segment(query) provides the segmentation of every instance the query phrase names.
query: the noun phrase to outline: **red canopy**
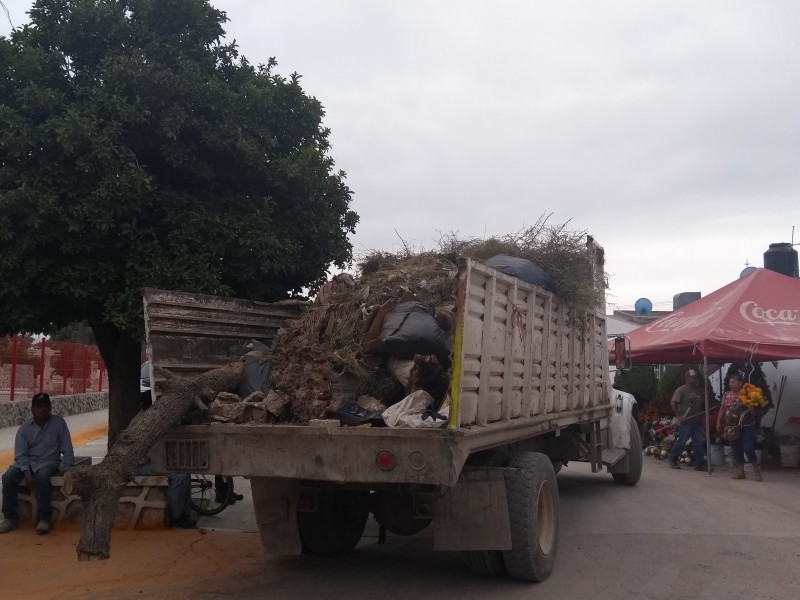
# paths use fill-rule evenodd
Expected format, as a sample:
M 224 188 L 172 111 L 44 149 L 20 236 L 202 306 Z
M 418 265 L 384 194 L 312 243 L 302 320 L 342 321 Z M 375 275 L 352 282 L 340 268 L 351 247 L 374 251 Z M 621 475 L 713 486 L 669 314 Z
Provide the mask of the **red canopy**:
M 684 307 L 628 333 L 631 362 L 638 364 L 657 364 L 698 363 L 704 357 L 713 362 L 736 362 L 761 361 L 800 358 L 800 280 L 760 268 L 745 276 Z M 609 345 L 610 359 L 614 362 L 613 339 Z

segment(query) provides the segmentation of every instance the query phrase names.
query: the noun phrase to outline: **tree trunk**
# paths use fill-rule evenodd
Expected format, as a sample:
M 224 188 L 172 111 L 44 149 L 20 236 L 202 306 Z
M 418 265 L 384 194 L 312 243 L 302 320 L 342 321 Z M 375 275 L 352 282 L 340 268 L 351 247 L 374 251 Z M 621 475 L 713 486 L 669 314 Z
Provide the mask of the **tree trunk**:
M 116 438 L 102 462 L 90 467 L 79 467 L 69 471 L 65 477 L 64 490 L 66 494 L 77 494 L 82 498 L 84 511 L 81 523 L 81 535 L 77 548 L 78 560 L 106 559 L 110 557 L 110 537 L 116 514 L 118 500 L 124 486 L 131 478 L 131 472 L 146 459 L 146 455 L 153 445 L 195 405 L 198 397 L 208 403 L 221 391 L 237 391 L 242 375 L 244 362 L 235 362 L 192 378 L 182 378 L 165 371 L 159 373 L 166 377 L 161 398 L 148 410 L 139 413 Z
M 127 332 L 121 331 L 111 324 L 100 321 L 91 321 L 91 325 L 99 350 L 107 368 L 109 385 L 109 431 L 108 435 L 109 447 L 122 430 L 124 430 L 140 410 L 139 384 L 141 360 L 141 342 Z

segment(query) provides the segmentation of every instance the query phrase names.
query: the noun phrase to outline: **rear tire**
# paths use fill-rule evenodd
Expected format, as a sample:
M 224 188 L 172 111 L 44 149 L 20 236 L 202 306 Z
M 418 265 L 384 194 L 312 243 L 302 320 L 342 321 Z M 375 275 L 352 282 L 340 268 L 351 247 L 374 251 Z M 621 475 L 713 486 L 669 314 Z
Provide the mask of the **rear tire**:
M 355 548 L 363 534 L 369 513 L 369 492 L 357 490 L 324 490 L 319 493 L 317 500 L 317 510 L 313 512 L 298 512 L 299 529 L 304 551 L 311 554 L 326 556 L 340 556 L 348 553 Z
M 484 551 L 464 551 L 464 557 L 470 570 L 477 575 L 488 577 L 498 577 L 507 575 L 502 551 L 496 550 L 486 550 Z M 487 450 L 475 454 L 469 457 L 468 464 L 476 466 L 489 467 L 504 467 L 508 464 L 509 456 L 504 452 L 497 450 Z
M 523 452 L 512 457 L 509 465 L 513 470 L 506 476 L 506 487 L 512 542 L 512 549 L 502 553 L 507 572 L 514 579 L 536 582 L 543 581 L 552 571 L 556 559 L 558 544 L 558 528 L 559 498 L 555 474 L 549 457 L 541 453 Z
M 613 480 L 622 485 L 632 486 L 637 484 L 641 477 L 643 460 L 642 457 L 642 447 L 640 434 L 638 424 L 634 419 L 632 419 L 630 431 L 630 438 L 629 449 L 627 455 L 629 470 L 625 473 L 612 473 Z

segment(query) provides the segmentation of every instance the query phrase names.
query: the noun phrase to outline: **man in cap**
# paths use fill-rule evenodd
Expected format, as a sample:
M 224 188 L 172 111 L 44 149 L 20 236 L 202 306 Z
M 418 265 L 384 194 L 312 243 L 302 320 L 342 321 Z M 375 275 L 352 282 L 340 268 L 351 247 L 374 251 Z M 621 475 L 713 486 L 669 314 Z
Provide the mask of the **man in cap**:
M 2 511 L 4 519 L 0 525 L 0 533 L 5 533 L 18 528 L 19 514 L 17 493 L 19 484 L 24 480 L 26 484 L 36 494 L 36 534 L 46 534 L 50 530 L 51 508 L 51 487 L 50 478 L 60 471 L 71 468 L 74 463 L 74 453 L 69 430 L 65 420 L 60 416 L 51 414 L 51 401 L 48 393 L 38 393 L 33 396 L 31 404 L 32 417 L 23 423 L 17 431 L 15 441 L 15 461 L 2 476 Z
M 701 426 L 704 409 L 703 391 L 701 384 L 701 377 L 698 371 L 692 368 L 684 372 L 685 384 L 678 387 L 671 400 L 671 407 L 678 421 L 678 427 L 673 445 L 668 458 L 671 468 L 679 469 L 678 459 L 688 440 L 692 440 L 693 465 L 697 471 L 705 469 L 704 448 L 704 437 Z

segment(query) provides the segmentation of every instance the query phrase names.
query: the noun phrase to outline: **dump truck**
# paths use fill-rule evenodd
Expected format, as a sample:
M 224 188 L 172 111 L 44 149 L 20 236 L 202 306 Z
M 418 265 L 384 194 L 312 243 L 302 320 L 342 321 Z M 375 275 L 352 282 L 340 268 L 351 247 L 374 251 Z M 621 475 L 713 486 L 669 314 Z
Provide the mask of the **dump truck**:
M 556 473 L 570 461 L 588 462 L 593 472 L 607 471 L 618 484 L 635 485 L 641 476 L 642 460 L 641 443 L 631 395 L 615 392 L 610 386 L 604 302 L 590 310 L 576 311 L 551 292 L 469 259 L 459 261 L 450 388 L 450 410 L 446 426 L 438 428 L 346 427 L 324 419 L 316 425 L 215 423 L 174 426 L 150 451 L 155 472 L 206 473 L 250 478 L 256 521 L 267 553 L 340 555 L 356 548 L 371 513 L 385 534 L 414 535 L 427 528 L 435 550 L 462 551 L 474 573 L 541 582 L 551 572 L 558 551 L 559 499 Z M 151 289 L 143 291 L 147 347 L 150 363 L 178 374 L 199 373 L 238 359 L 255 339 L 269 345 L 282 324 L 298 315 L 298 303 L 267 303 Z M 595 285 L 603 286 L 603 250 L 589 237 L 586 251 L 595 268 Z

